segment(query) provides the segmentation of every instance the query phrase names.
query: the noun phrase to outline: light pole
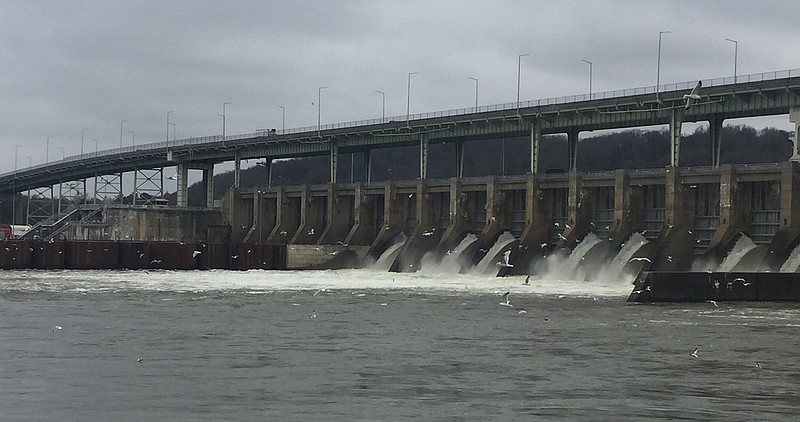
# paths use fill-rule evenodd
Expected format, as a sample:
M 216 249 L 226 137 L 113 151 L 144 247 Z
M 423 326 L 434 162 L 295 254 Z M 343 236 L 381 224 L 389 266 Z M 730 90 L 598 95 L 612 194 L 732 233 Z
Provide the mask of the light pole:
M 132 136 L 132 146 L 135 147 L 135 134 L 134 130 L 128 130 L 128 131 Z
M 479 82 L 477 78 L 468 76 L 468 79 L 470 79 L 474 81 L 475 83 L 475 110 L 477 113 L 478 109 L 478 98 Z
M 18 167 L 18 150 L 23 146 L 19 145 L 16 145 L 15 147 L 14 166 L 14 170 L 15 178 L 17 173 Z
M 321 137 L 321 91 L 324 89 L 328 89 L 326 88 L 328 87 L 324 86 L 322 87 L 318 87 L 318 99 L 317 103 L 318 111 L 318 137 Z
M 592 73 L 593 63 L 590 61 L 582 59 L 581 61 L 587 63 L 589 66 L 589 94 L 591 100 L 592 92 L 592 81 L 593 77 Z
M 65 158 L 65 151 L 63 147 L 56 147 L 61 150 L 62 154 L 62 162 Z
M 89 128 L 82 128 L 81 133 L 81 156 L 83 156 L 84 152 L 84 139 L 85 131 L 89 130 L 87 129 Z
M 127 123 L 127 120 L 123 119 L 120 124 L 120 151 L 123 147 L 123 126 L 126 121 Z
M 660 88 L 660 71 L 661 55 L 661 51 L 662 35 L 671 33 L 671 31 L 659 31 L 658 48 L 657 71 L 656 96 L 656 103 L 660 104 L 659 94 Z
M 49 154 L 50 140 L 54 138 L 51 136 L 49 137 L 47 137 L 46 150 L 46 162 L 50 163 L 49 162 Z
M 225 146 L 226 128 L 226 106 L 232 102 L 227 101 L 223 103 L 222 124 L 222 144 L 223 148 Z
M 177 138 L 176 133 L 176 124 L 171 122 L 170 123 L 171 127 L 172 125 L 173 142 L 176 142 Z
M 95 158 L 98 154 L 98 140 L 93 138 L 90 140 L 93 140 L 95 143 Z
M 282 111 L 282 134 L 285 134 L 285 108 L 284 106 L 278 105 L 277 108 L 280 108 Z
M 411 84 L 411 76 L 419 73 L 417 72 L 410 72 L 408 73 L 407 94 L 407 125 L 410 124 L 410 104 Z
M 169 111 L 166 113 L 167 117 L 166 122 L 167 120 L 166 135 L 166 141 L 168 147 L 169 145 L 169 137 L 170 117 L 170 113 L 172 113 L 175 111 Z
M 519 117 L 521 116 L 520 111 L 520 96 L 521 74 L 521 61 L 522 57 L 531 55 L 528 53 L 524 53 L 526 54 L 522 54 L 518 55 L 518 61 L 517 84 L 517 116 Z
M 373 91 L 382 95 L 382 116 L 381 123 L 384 123 L 385 121 L 385 93 L 381 91 L 377 90 Z
M 733 43 L 735 47 L 734 68 L 734 83 L 737 83 L 737 74 L 738 54 L 738 41 L 729 38 L 725 38 L 725 40 Z

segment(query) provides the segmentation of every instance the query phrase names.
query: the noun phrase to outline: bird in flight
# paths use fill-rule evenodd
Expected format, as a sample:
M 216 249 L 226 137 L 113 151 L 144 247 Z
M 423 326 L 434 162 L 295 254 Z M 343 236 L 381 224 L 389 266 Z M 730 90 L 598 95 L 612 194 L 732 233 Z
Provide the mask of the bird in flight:
M 698 356 L 697 351 L 698 353 L 698 348 L 695 348 L 690 355 L 691 356 L 697 358 Z
M 498 261 L 496 264 L 503 267 L 513 267 L 513 263 L 511 265 L 509 261 L 511 252 L 510 249 L 503 254 L 503 260 L 502 262 Z
M 504 301 L 498 304 L 502 306 L 513 307 L 513 305 L 511 305 L 509 297 L 510 296 L 510 292 L 507 292 L 503 294 L 503 297 Z
M 685 94 L 683 97 L 686 101 L 685 109 L 687 110 L 693 106 L 695 100 L 696 101 L 701 98 L 698 92 L 702 86 L 702 81 L 698 81 L 696 85 L 689 94 Z

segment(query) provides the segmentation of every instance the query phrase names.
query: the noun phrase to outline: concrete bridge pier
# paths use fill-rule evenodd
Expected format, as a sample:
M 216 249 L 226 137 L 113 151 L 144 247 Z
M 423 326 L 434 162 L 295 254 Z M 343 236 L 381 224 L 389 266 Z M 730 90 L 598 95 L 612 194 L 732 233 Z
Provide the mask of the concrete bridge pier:
M 719 222 L 709 245 L 703 256 L 718 264 L 722 261 L 742 232 L 748 231 L 751 205 L 749 190 L 738 184 L 734 168 L 730 163 L 720 166 L 719 203 L 720 211 Z
M 521 235 L 519 247 L 513 262 L 515 266 L 512 272 L 516 274 L 527 274 L 531 273 L 536 263 L 547 255 L 550 249 L 548 243 L 550 220 L 547 210 L 548 208 L 544 194 L 540 189 L 539 184 L 534 175 L 530 173 L 526 175 L 525 206 L 525 226 Z
M 793 155 L 790 159 L 793 161 L 800 161 L 800 107 L 792 107 L 789 114 L 790 120 L 795 125 L 794 132 L 794 136 L 792 140 L 793 144 Z
M 762 270 L 778 271 L 793 250 L 800 242 L 800 163 L 796 161 L 789 161 L 782 164 L 780 187 L 781 202 L 780 217 L 780 225 L 768 248 L 768 252 L 765 256 Z M 799 117 L 796 121 L 800 122 Z
M 353 202 L 351 196 L 338 195 L 336 184 L 330 183 L 327 187 L 327 193 L 326 220 L 325 229 L 317 244 L 324 244 L 333 245 L 339 242 L 344 243 L 351 228 L 350 222 L 353 211 Z
M 372 149 L 368 149 L 363 152 L 364 167 L 363 172 L 364 170 L 363 176 L 363 180 L 367 183 L 371 182 L 372 158 Z
M 530 173 L 534 175 L 538 174 L 539 160 L 539 148 L 541 137 L 541 127 L 538 121 L 534 121 L 531 125 L 530 130 Z
M 374 196 L 366 195 L 363 184 L 361 183 L 356 183 L 353 203 L 354 209 L 354 223 L 347 237 L 345 243 L 349 245 L 370 246 L 375 236 L 375 222 L 374 215 L 376 211 L 376 200 Z
M 479 235 L 478 246 L 481 249 L 487 250 L 492 247 L 500 234 L 504 231 L 510 229 L 510 224 L 512 207 L 510 201 L 510 195 L 502 192 L 495 176 L 487 176 L 486 183 L 486 219 L 485 224 Z M 475 205 L 480 207 L 480 204 Z
M 313 196 L 308 184 L 301 186 L 300 209 L 300 223 L 296 231 L 291 239 L 290 244 L 315 244 L 321 237 L 325 228 L 327 197 L 317 197 Z
M 584 188 L 581 176 L 578 172 L 573 170 L 569 174 L 569 183 L 567 225 L 562 234 L 563 238 L 557 243 L 557 248 L 567 247 L 572 248 L 589 233 L 592 211 L 591 196 L 588 190 Z
M 456 163 L 455 173 L 456 177 L 460 178 L 463 177 L 464 157 L 464 141 L 459 140 L 454 143 L 455 147 L 455 165 Z
M 436 228 L 440 218 L 442 195 L 429 193 L 426 180 L 418 179 L 414 195 L 417 199 L 415 203 L 416 211 L 415 216 L 416 222 L 415 227 L 398 258 L 400 271 L 417 271 L 420 267 L 420 262 L 425 253 L 434 249 L 444 233 Z
M 670 134 L 670 166 L 676 169 L 679 165 L 680 146 L 682 122 L 682 112 L 677 109 L 671 110 L 669 126 Z
M 644 225 L 641 192 L 630 185 L 630 178 L 628 174 L 625 170 L 621 169 L 614 172 L 614 222 L 609 234 L 609 238 L 615 250 L 634 232 L 644 230 Z
M 662 229 L 654 243 L 653 249 L 656 255 L 653 264 L 654 268 L 664 271 L 684 271 L 690 268 L 694 259 L 694 238 L 690 233 L 693 227 L 693 218 L 695 211 L 693 194 L 682 186 L 678 168 L 674 167 L 668 167 L 665 177 L 665 221 Z
M 202 179 L 201 183 L 204 189 L 204 203 L 206 208 L 214 208 L 214 190 L 213 186 L 214 168 L 214 163 L 203 163 L 197 167 L 202 170 Z
M 568 162 L 570 172 L 575 172 L 577 169 L 577 147 L 579 132 L 575 127 L 569 129 L 567 133 L 568 143 Z
M 334 139 L 330 139 L 330 174 L 329 183 L 337 183 L 338 157 L 339 159 L 339 147 L 338 142 Z
M 405 208 L 406 202 L 402 200 L 401 195 L 397 193 L 397 189 L 392 181 L 388 180 L 384 182 L 384 193 L 383 198 L 384 202 L 383 211 L 383 224 L 373 241 L 367 255 L 377 259 L 392 243 L 393 239 L 404 229 L 405 216 L 406 212 Z
M 448 250 L 454 248 L 463 237 L 469 220 L 469 215 L 467 209 L 468 201 L 467 194 L 463 191 L 460 179 L 454 177 L 450 179 L 449 207 L 450 213 L 448 226 L 443 235 L 436 249 L 437 256 L 440 257 Z
M 176 201 L 176 205 L 180 207 L 188 207 L 188 173 L 189 167 L 187 163 L 179 163 L 177 166 L 177 180 Z
M 264 243 L 268 238 L 275 226 L 276 222 L 275 218 L 277 212 L 275 199 L 265 199 L 265 194 L 261 191 L 256 191 L 253 200 L 253 225 L 242 243 Z
M 296 233 L 300 223 L 300 212 L 301 204 L 299 198 L 291 198 L 287 196 L 283 186 L 277 189 L 275 226 L 267 240 L 267 243 L 276 244 L 288 244 L 292 236 Z
M 238 149 L 234 154 L 234 186 L 237 190 L 240 186 L 241 164 L 241 153 Z
M 712 166 L 718 168 L 720 164 L 720 155 L 722 139 L 722 128 L 724 120 L 720 114 L 713 114 L 709 120 L 709 131 L 711 152 Z
M 230 240 L 233 242 L 242 242 L 251 230 L 255 223 L 252 217 L 253 206 L 249 201 L 243 198 L 239 190 L 231 186 L 223 199 L 223 222 L 230 226 Z

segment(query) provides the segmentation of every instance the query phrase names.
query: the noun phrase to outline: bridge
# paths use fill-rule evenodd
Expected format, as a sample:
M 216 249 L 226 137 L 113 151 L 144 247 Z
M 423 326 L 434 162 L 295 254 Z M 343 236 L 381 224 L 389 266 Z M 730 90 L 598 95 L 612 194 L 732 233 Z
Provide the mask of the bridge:
M 212 136 L 146 144 L 67 157 L 60 160 L 0 174 L 0 192 L 28 192 L 30 197 L 56 198 L 85 195 L 86 178 L 95 178 L 95 197 L 113 197 L 123 195 L 123 173 L 134 173 L 133 199 L 145 203 L 163 195 L 164 168 L 177 167 L 177 206 L 186 206 L 188 198 L 188 170 L 202 169 L 206 207 L 213 207 L 212 177 L 215 164 L 234 161 L 234 186 L 239 187 L 240 161 L 247 159 L 265 159 L 270 176 L 264 185 L 271 185 L 271 162 L 276 159 L 311 156 L 328 156 L 330 164 L 330 183 L 336 183 L 339 154 L 362 153 L 367 164 L 362 180 L 370 181 L 371 152 L 378 148 L 413 146 L 419 150 L 419 179 L 427 179 L 428 151 L 430 143 L 451 143 L 455 145 L 454 176 L 462 177 L 463 167 L 464 141 L 527 136 L 530 140 L 530 174 L 539 174 L 539 143 L 542 135 L 561 133 L 567 134 L 570 171 L 576 168 L 578 134 L 587 131 L 669 124 L 671 137 L 671 167 L 677 167 L 680 155 L 680 130 L 683 122 L 709 122 L 712 152 L 712 167 L 719 167 L 722 123 L 726 119 L 788 114 L 795 125 L 795 137 L 800 119 L 800 68 L 702 81 L 701 98 L 687 109 L 685 97 L 697 81 L 477 107 L 291 129 L 283 131 L 272 130 L 224 137 Z

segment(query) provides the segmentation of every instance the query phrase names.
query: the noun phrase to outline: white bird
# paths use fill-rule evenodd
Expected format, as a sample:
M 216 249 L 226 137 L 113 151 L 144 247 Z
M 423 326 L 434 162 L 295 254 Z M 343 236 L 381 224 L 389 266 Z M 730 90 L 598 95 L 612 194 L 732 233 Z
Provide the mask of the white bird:
M 559 233 L 558 236 L 561 240 L 566 241 L 567 241 L 567 238 L 563 236 L 563 235 Z
M 713 300 L 708 300 L 705 302 L 710 303 L 716 307 L 714 308 L 718 308 L 718 304 Z
M 556 227 L 560 227 L 560 224 L 558 222 L 554 222 L 554 226 Z
M 167 179 L 170 180 L 176 180 L 178 179 L 178 175 L 176 174 L 170 176 L 168 176 Z
M 518 312 L 518 314 L 525 314 L 527 313 L 526 310 L 522 309 L 521 308 Z
M 287 231 L 285 230 L 283 230 L 279 232 L 280 235 L 285 236 L 287 235 Z
M 196 250 L 194 252 L 193 250 L 192 257 L 194 258 L 201 254 L 203 252 Z
M 423 236 L 431 236 L 434 232 L 435 229 L 430 230 L 432 231 L 427 231 L 422 233 Z
M 503 260 L 502 262 L 498 262 L 495 264 L 504 267 L 513 267 L 513 265 L 509 262 L 511 251 L 509 250 L 503 254 Z
M 348 246 L 348 244 L 341 241 L 339 241 L 335 242 L 339 245 L 347 247 L 345 246 Z
M 314 310 L 313 309 L 310 317 L 312 319 L 317 317 L 316 311 Z
M 637 261 L 642 262 L 646 262 L 650 263 L 652 262 L 649 258 L 645 257 L 634 257 L 629 260 L 629 262 Z
M 523 285 L 529 285 L 530 277 L 530 275 L 528 275 L 525 280 L 524 279 Z
M 758 361 L 757 361 L 755 365 L 756 368 L 758 369 L 762 369 L 762 367 Z
M 62 326 L 56 325 L 53 330 L 53 334 L 54 333 L 58 330 L 62 330 L 63 328 Z
M 503 294 L 503 296 L 504 302 L 500 302 L 499 305 L 503 306 L 512 307 L 514 306 L 510 303 L 509 294 L 510 296 L 510 292 L 507 292 Z
M 310 236 L 315 234 L 315 229 L 313 228 L 311 228 L 308 233 L 309 237 Z
M 549 243 L 545 242 L 541 244 L 540 245 L 541 248 L 545 248 L 549 245 L 547 244 Z
M 160 264 L 162 261 L 158 259 L 154 259 L 150 261 L 150 264 Z
M 686 101 L 685 109 L 688 110 L 692 106 L 694 101 L 700 100 L 699 90 L 702 86 L 702 81 L 699 81 L 689 94 L 685 94 L 683 97 Z
M 697 358 L 698 356 L 697 351 L 698 353 L 698 348 L 695 348 L 690 355 L 691 356 Z
M 232 255 L 231 258 L 234 259 L 238 259 L 238 255 L 239 257 L 238 253 L 237 255 Z

